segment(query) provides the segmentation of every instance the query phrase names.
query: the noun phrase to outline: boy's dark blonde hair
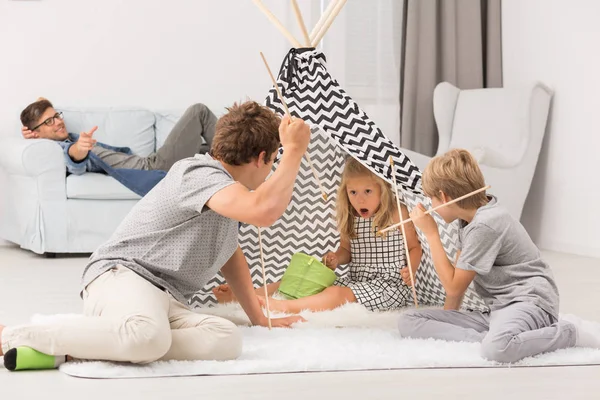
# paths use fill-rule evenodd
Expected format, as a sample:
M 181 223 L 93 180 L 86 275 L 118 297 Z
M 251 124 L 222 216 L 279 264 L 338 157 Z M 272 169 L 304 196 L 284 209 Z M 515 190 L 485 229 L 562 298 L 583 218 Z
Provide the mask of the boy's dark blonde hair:
M 211 156 L 227 164 L 237 166 L 246 164 L 259 157 L 260 153 L 264 151 L 266 153 L 265 162 L 271 160 L 273 154 L 278 151 L 280 145 L 279 132 L 280 118 L 268 108 L 261 105 L 254 101 L 247 101 L 240 104 L 235 103 L 232 107 L 227 108 L 228 112 L 217 121 L 215 135 L 211 148 Z
M 485 180 L 476 160 L 467 150 L 461 149 L 453 149 L 440 156 L 433 158 L 426 167 L 422 177 L 422 185 L 424 193 L 429 197 L 435 197 L 440 199 L 440 191 L 452 199 L 458 198 L 471 192 L 480 189 L 485 186 Z M 464 209 L 469 209 L 478 208 L 488 203 L 486 192 L 484 191 L 459 201 L 455 204 Z
M 340 235 L 349 240 L 357 237 L 355 226 L 355 213 L 349 199 L 347 192 L 348 181 L 353 178 L 366 176 L 371 178 L 379 185 L 381 193 L 381 199 L 380 206 L 374 216 L 372 227 L 373 231 L 385 228 L 392 224 L 394 211 L 396 206 L 393 192 L 390 185 L 372 172 L 366 167 L 354 158 L 348 157 L 346 161 L 337 195 L 336 212 L 336 218 Z

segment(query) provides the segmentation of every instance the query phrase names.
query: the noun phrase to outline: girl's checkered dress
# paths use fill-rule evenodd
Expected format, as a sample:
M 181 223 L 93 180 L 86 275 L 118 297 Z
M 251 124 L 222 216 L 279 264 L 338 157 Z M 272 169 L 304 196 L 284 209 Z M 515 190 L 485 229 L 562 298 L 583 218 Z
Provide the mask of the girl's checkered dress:
M 384 237 L 377 237 L 372 227 L 373 218 L 366 219 L 355 217 L 355 228 L 358 236 L 350 241 L 351 251 L 351 260 L 347 274 L 337 279 L 334 285 L 349 287 L 353 292 L 358 302 L 370 310 L 374 311 L 378 310 L 382 311 L 404 307 L 410 299 L 410 288 L 403 283 L 400 273 L 400 268 L 406 266 L 406 256 L 401 232 L 396 230 L 391 231 Z

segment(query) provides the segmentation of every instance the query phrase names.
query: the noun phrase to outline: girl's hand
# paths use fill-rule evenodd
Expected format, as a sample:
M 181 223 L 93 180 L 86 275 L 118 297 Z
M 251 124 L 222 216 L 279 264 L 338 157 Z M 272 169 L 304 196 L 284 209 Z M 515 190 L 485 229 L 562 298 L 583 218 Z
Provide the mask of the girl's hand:
M 405 284 L 410 287 L 412 286 L 412 282 L 410 277 L 410 273 L 408 267 L 405 267 L 400 270 L 401 276 L 402 279 Z
M 338 257 L 337 257 L 336 253 L 332 252 L 328 252 L 323 258 L 322 260 L 323 264 L 324 264 L 331 269 L 334 270 L 338 267 L 339 263 Z
M 438 233 L 438 228 L 436 223 L 433 217 L 429 214 L 425 214 L 426 208 L 420 203 L 415 207 L 414 207 L 410 215 L 412 221 L 416 228 L 420 229 L 426 236 L 429 236 Z

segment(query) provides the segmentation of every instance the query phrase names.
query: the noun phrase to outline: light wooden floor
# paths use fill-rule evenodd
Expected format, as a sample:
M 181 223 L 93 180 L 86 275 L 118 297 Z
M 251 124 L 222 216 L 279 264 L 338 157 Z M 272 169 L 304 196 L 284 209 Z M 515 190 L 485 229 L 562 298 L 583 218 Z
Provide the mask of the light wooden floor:
M 202 377 L 134 380 L 88 380 L 72 378 L 55 371 L 10 373 L 0 367 L 0 397 L 7 399 L 76 399 L 81 400 L 104 399 L 181 399 L 185 396 L 196 399 L 254 399 L 279 398 L 287 400 L 298 399 L 429 399 L 561 399 L 600 399 L 600 367 L 565 367 L 558 368 L 411 370 L 239 376 Z M 0 241 L 0 323 L 8 325 L 27 322 L 32 314 L 79 313 L 81 304 L 77 294 L 79 281 L 85 258 L 46 259 Z M 576 314 L 584 318 L 600 321 L 600 260 L 546 252 L 545 256 L 553 267 L 562 297 L 561 312 Z

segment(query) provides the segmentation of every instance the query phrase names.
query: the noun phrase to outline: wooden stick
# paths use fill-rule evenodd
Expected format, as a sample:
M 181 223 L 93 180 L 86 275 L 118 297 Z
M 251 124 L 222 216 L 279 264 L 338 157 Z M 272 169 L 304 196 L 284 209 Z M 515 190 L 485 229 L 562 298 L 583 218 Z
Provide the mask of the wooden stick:
M 411 285 L 415 307 L 418 308 L 418 303 L 415 282 L 412 269 L 412 263 L 408 247 L 405 227 L 403 223 L 401 227 L 403 238 L 403 240 L 409 273 L 410 275 Z M 400 204 L 398 188 L 397 183 L 395 177 L 396 174 L 394 162 L 391 155 L 389 158 L 392 174 L 392 184 L 394 192 L 396 199 L 397 207 L 401 224 L 403 220 L 402 212 Z
M 325 23 L 321 28 L 316 36 L 312 42 L 312 47 L 316 47 L 323 37 L 331 25 L 346 3 L 347 0 L 339 0 L 338 2 Z
M 328 6 L 321 16 L 319 20 L 315 26 L 314 27 L 310 34 L 310 36 L 311 44 L 314 40 L 314 39 L 329 16 L 338 1 L 339 0 L 331 0 Z
M 277 83 L 274 77 L 263 53 L 261 51 L 260 54 L 266 67 L 281 102 L 283 106 L 288 117 L 292 119 L 289 109 L 284 99 Z M 320 180 L 308 153 L 305 153 L 304 155 L 314 176 L 317 181 L 322 194 L 323 199 L 327 202 L 328 197 Z
M 265 298 L 266 310 L 268 321 L 268 327 L 270 331 L 272 328 L 270 313 L 269 300 L 268 292 L 267 288 L 266 273 L 265 269 L 263 252 L 261 232 L 261 228 L 257 226 L 258 232 L 259 249 L 262 271 L 263 281 L 263 285 L 265 294 Z
M 268 9 L 262 2 L 261 0 L 253 0 L 257 6 L 267 17 L 280 31 L 292 44 L 294 47 L 298 48 L 302 47 L 301 43 L 284 27 L 281 23 Z
M 313 175 L 317 181 L 320 190 L 322 195 L 323 200 L 326 202 L 328 199 L 328 197 L 325 191 L 321 181 L 319 178 L 315 168 L 308 153 L 305 153 L 305 157 L 313 174 Z
M 488 185 L 484 187 L 467 194 L 456 199 L 450 201 L 446 203 L 440 205 L 432 209 L 425 211 L 425 215 L 429 214 L 439 209 L 452 204 L 476 194 L 491 188 L 492 186 Z M 409 222 L 412 222 L 412 219 L 408 219 L 401 222 L 390 226 L 380 231 L 377 233 L 381 234 L 396 228 Z
M 301 11 L 298 5 L 296 0 L 291 0 L 292 4 L 296 17 L 298 23 L 302 32 L 304 38 L 305 46 L 306 47 L 311 47 L 311 41 L 302 16 Z

